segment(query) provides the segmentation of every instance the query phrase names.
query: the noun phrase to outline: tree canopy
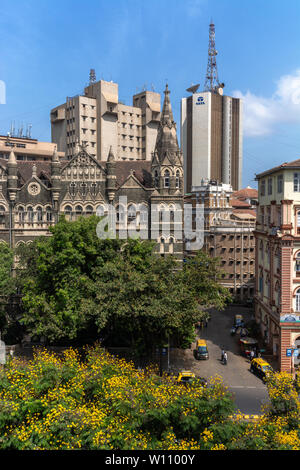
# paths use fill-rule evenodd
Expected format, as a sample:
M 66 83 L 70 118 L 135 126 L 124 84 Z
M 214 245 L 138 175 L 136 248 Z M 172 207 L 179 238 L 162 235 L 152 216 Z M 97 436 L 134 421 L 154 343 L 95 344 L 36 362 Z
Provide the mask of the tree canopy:
M 183 269 L 178 269 L 178 263 L 172 256 L 162 257 L 153 254 L 153 242 L 135 240 L 99 239 L 96 234 L 97 217 L 93 216 L 88 218 L 81 218 L 74 222 L 66 221 L 63 217 L 51 230 L 52 236 L 39 238 L 28 246 L 23 246 L 18 250 L 19 263 L 17 279 L 22 292 L 22 301 L 23 309 L 22 322 L 33 337 L 44 337 L 50 342 L 78 339 L 83 334 L 89 331 L 94 339 L 100 336 L 147 350 L 154 345 L 161 345 L 170 337 L 175 338 L 180 343 L 190 339 L 194 324 L 204 315 L 204 311 L 209 305 L 221 308 L 229 298 L 228 291 L 219 285 L 217 261 L 210 258 L 202 252 L 184 264 Z

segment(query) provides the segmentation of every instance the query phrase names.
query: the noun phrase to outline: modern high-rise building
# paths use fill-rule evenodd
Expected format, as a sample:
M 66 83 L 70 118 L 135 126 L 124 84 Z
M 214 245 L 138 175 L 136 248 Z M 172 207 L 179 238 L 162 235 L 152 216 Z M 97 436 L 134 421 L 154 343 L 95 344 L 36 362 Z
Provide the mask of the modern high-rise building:
M 242 183 L 242 103 L 241 99 L 223 95 L 224 84 L 219 82 L 217 73 L 216 56 L 217 52 L 215 48 L 214 37 L 214 25 L 210 24 L 209 58 L 204 91 L 198 92 L 199 84 L 186 89 L 193 94 L 181 100 L 181 146 L 184 158 L 185 192 L 190 192 L 194 186 L 199 186 L 202 180 L 214 180 L 227 184 L 231 184 L 234 190 L 240 190 Z
M 101 162 L 106 160 L 111 146 L 117 160 L 144 160 L 151 161 L 151 155 L 154 150 L 160 118 L 160 94 L 152 91 L 143 91 L 133 96 L 133 103 L 131 107 L 119 101 L 118 84 L 101 80 L 97 82 L 93 80 L 84 90 L 84 94 L 68 98 L 65 103 L 52 109 L 50 114 L 52 137 L 52 142 L 56 142 L 58 151 L 65 152 L 66 158 L 71 159 L 78 153 L 77 143 L 85 145 L 89 154 Z

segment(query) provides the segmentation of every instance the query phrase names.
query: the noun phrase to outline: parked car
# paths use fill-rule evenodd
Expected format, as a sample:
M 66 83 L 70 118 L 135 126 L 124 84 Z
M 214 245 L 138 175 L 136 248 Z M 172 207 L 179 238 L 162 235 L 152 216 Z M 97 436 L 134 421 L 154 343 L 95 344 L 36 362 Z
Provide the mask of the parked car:
M 251 362 L 250 371 L 256 375 L 264 380 L 265 380 L 268 375 L 273 372 L 271 365 L 262 358 L 254 358 Z
M 203 359 L 205 359 L 204 360 L 209 358 L 208 350 L 206 341 L 202 339 L 198 339 L 197 341 L 196 350 L 196 359 L 200 360 Z
M 207 385 L 207 381 L 205 378 L 201 377 L 196 377 L 196 376 L 192 371 L 188 370 L 181 370 L 176 378 L 176 382 L 179 384 L 190 384 L 194 381 L 198 381 L 202 384 L 201 385 L 205 386 Z

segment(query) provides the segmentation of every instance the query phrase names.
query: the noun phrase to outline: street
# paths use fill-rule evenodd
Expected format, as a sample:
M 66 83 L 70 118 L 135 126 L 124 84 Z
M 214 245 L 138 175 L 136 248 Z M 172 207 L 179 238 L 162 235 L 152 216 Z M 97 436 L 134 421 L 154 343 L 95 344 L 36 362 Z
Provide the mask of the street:
M 195 344 L 192 345 L 192 349 L 184 352 L 181 357 L 176 357 L 170 356 L 170 362 L 171 366 L 176 365 L 177 368 L 190 369 L 198 376 L 204 377 L 208 379 L 215 376 L 221 376 L 225 384 L 234 395 L 236 406 L 238 410 L 245 414 L 260 414 L 262 405 L 268 403 L 268 396 L 266 387 L 261 379 L 252 374 L 249 369 L 250 363 L 248 359 L 241 355 L 240 347 L 238 341 L 239 336 L 233 336 L 229 333 L 233 323 L 235 314 L 242 314 L 246 322 L 251 319 L 251 309 L 239 306 L 231 306 L 223 311 L 213 311 L 207 327 L 203 327 L 199 333 L 199 337 L 205 339 L 207 343 L 209 354 L 209 360 L 196 360 L 193 355 L 193 348 L 195 348 Z M 225 349 L 228 355 L 228 362 L 226 366 L 221 363 L 221 348 Z

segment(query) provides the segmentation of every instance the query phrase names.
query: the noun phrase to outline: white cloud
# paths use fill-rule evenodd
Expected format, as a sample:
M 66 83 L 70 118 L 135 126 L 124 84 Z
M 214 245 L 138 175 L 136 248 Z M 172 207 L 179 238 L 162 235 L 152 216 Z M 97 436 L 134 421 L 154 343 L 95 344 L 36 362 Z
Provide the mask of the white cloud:
M 188 0 L 186 5 L 187 9 L 187 13 L 189 17 L 197 17 L 202 13 L 202 9 L 204 2 L 204 0 Z
M 277 82 L 277 87 L 275 93 L 269 98 L 255 95 L 248 91 L 244 94 L 239 90 L 233 91 L 233 96 L 238 97 L 243 99 L 244 107 L 244 132 L 245 136 L 262 136 L 272 134 L 276 129 L 279 124 L 287 123 L 296 124 L 300 124 L 300 68 L 294 74 L 282 76 Z

